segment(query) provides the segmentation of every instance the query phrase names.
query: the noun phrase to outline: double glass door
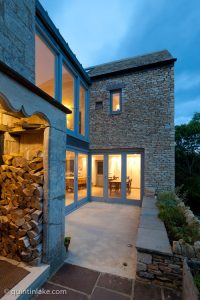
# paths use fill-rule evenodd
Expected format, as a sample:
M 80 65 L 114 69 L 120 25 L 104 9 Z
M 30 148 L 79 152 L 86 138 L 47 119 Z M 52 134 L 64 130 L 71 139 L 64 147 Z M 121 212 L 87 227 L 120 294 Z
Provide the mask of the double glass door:
M 66 151 L 66 206 L 69 207 L 78 206 L 78 204 L 83 202 L 87 200 L 88 192 L 88 154 L 76 151 Z
M 141 171 L 142 169 L 141 164 L 142 162 L 140 153 L 126 153 L 112 153 L 92 154 L 91 159 L 91 196 L 93 200 L 111 201 L 123 202 L 127 202 L 135 200 L 141 200 Z

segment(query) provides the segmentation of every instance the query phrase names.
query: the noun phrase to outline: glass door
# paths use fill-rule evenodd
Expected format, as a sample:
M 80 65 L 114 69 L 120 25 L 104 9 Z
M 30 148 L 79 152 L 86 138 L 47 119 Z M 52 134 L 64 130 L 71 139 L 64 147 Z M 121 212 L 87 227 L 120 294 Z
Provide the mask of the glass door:
M 91 164 L 91 196 L 99 199 L 99 200 L 103 198 L 104 196 L 104 191 L 105 193 L 104 186 L 105 186 L 104 183 L 104 155 L 102 154 L 95 154 L 97 155 L 92 155 Z
M 122 198 L 122 158 L 121 154 L 109 154 L 108 157 L 108 197 L 111 198 L 119 199 Z
M 75 152 L 71 151 L 66 151 L 66 206 L 68 206 L 74 204 L 75 200 Z
M 141 198 L 141 154 L 127 154 L 126 157 L 126 199 L 129 200 L 140 200 Z
M 68 210 L 70 210 L 78 206 L 83 202 L 87 201 L 88 195 L 88 154 L 76 151 L 73 151 L 69 150 L 71 151 L 66 151 L 66 205 Z
M 78 153 L 78 177 L 78 200 L 81 200 L 87 197 L 87 191 L 88 173 L 88 154 Z

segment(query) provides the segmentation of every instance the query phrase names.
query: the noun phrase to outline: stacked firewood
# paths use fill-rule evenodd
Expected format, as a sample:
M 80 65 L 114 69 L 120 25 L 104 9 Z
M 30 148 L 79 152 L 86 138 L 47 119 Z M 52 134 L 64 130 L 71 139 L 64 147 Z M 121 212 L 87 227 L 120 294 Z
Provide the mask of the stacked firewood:
M 4 164 L 0 166 L 0 255 L 20 261 L 25 261 L 32 265 L 37 265 L 40 263 L 42 255 L 42 241 L 43 219 L 43 182 L 44 178 L 43 163 L 43 156 L 41 151 L 35 151 L 33 155 L 33 152 L 28 159 L 18 154 L 6 155 L 2 156 Z

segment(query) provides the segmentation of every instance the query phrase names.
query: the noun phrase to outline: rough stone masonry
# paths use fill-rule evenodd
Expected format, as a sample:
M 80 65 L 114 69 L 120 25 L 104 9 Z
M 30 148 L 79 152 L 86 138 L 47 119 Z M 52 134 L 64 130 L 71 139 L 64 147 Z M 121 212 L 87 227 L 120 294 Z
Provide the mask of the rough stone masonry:
M 110 74 L 101 78 L 96 78 L 93 80 L 90 92 L 90 149 L 121 149 L 125 148 L 132 149 L 144 149 L 144 191 L 151 190 L 165 191 L 174 189 L 174 144 L 174 64 L 170 63 L 160 67 L 149 68 L 121 75 L 114 75 Z M 110 88 L 114 88 L 118 86 L 122 87 L 122 113 L 114 115 L 110 114 Z M 103 109 L 96 109 L 96 102 L 103 101 Z

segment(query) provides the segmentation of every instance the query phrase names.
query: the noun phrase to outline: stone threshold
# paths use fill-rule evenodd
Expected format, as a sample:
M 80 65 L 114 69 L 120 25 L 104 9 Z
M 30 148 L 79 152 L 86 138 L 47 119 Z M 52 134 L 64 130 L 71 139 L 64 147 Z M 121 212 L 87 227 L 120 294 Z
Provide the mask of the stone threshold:
M 144 197 L 142 205 L 140 218 L 137 237 L 136 244 L 136 248 L 141 251 L 141 250 L 145 250 L 146 252 L 153 253 L 157 252 L 159 254 L 169 255 L 173 255 L 164 223 L 159 219 L 158 214 L 159 212 L 156 206 L 156 199 L 153 197 Z
M 10 263 L 16 266 L 23 268 L 29 272 L 29 274 L 25 277 L 7 293 L 0 299 L 3 300 L 27 300 L 32 298 L 30 294 L 29 296 L 28 293 L 24 294 L 20 294 L 22 290 L 23 291 L 35 290 L 37 289 L 46 282 L 49 276 L 50 266 L 45 264 L 41 264 L 40 266 L 30 266 L 22 262 L 20 262 L 1 256 L 0 255 L 0 260 L 9 262 Z

